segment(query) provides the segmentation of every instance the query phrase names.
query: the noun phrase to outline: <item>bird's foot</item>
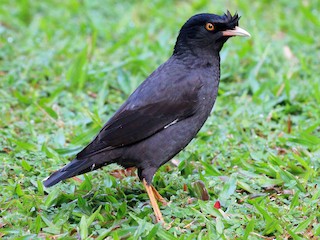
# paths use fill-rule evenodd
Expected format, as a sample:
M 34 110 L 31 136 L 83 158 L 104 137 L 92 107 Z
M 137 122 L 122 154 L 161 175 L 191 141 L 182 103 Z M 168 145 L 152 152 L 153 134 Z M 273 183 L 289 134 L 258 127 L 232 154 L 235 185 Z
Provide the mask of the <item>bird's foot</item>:
M 165 223 L 163 217 L 156 200 L 153 189 L 152 190 L 152 185 L 150 185 L 145 181 L 147 180 L 143 179 L 143 184 L 146 190 L 150 200 L 150 203 L 154 211 L 154 212 L 156 219 L 156 223 L 161 223 L 163 227 Z M 159 195 L 161 196 L 160 193 Z
M 168 203 L 159 193 L 152 184 L 151 187 L 151 188 L 157 201 L 162 203 L 163 206 L 167 206 L 168 204 Z

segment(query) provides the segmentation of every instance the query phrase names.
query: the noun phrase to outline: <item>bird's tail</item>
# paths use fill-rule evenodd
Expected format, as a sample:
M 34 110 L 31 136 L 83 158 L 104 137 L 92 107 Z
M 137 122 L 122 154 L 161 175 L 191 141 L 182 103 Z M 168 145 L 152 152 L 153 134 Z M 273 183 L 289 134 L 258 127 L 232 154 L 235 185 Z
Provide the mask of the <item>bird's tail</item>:
M 94 159 L 83 159 L 79 160 L 76 158 L 73 160 L 68 164 L 66 166 L 55 172 L 45 180 L 44 179 L 43 183 L 45 187 L 50 187 L 58 183 L 63 180 L 82 174 L 99 168 L 106 164 L 95 164 L 95 163 Z

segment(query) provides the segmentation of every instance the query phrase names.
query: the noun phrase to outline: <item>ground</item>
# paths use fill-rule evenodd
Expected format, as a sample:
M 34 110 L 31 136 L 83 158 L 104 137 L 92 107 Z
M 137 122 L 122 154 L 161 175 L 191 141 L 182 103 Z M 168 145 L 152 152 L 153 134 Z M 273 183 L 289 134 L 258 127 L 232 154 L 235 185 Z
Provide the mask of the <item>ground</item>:
M 166 0 L 146 1 L 77 0 L 61 1 L 2 0 L 0 7 L 0 186 L 0 238 L 11 239 L 317 239 L 320 234 L 320 84 L 319 79 L 320 53 L 320 13 L 318 0 L 293 1 L 289 0 L 273 1 L 170 1 Z M 144 189 L 133 171 L 124 171 L 115 165 L 67 181 L 49 189 L 43 187 L 42 180 L 69 161 L 87 143 L 134 89 L 156 68 L 170 56 L 180 27 L 193 14 L 203 12 L 223 14 L 228 9 L 242 16 L 239 25 L 252 34 L 251 39 L 239 38 L 230 39 L 221 52 L 222 73 L 218 99 L 207 123 L 187 148 L 157 172 L 152 183 L 171 204 L 161 207 L 167 225 L 164 229 L 158 224 L 153 224 L 154 218 Z

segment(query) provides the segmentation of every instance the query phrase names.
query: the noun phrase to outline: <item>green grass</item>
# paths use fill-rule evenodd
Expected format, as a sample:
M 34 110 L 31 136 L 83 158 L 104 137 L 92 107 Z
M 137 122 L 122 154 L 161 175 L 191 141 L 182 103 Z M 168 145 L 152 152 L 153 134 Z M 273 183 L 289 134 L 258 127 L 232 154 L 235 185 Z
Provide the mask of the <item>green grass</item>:
M 320 85 L 319 77 L 320 55 L 320 21 L 319 0 L 295 1 L 170 1 L 166 0 L 148 1 L 118 1 L 85 0 L 58 1 L 2 0 L 0 6 L 0 153 L 0 238 L 11 239 L 243 239 L 317 239 L 320 234 Z M 153 223 L 153 213 L 142 185 L 135 175 L 120 179 L 111 175 L 118 167 L 114 165 L 78 178 L 82 181 L 72 179 L 46 190 L 42 185 L 42 179 L 65 164 L 87 143 L 134 89 L 160 64 L 170 56 L 179 28 L 191 15 L 201 12 L 223 13 L 228 9 L 242 16 L 240 25 L 252 34 L 252 39 L 232 38 L 222 50 L 222 75 L 218 98 L 213 113 L 199 134 L 185 150 L 176 157 L 177 167 L 169 163 L 158 171 L 153 181 L 159 192 L 172 203 L 166 207 L 161 207 L 165 220 L 172 226 L 169 230 Z M 220 201 L 221 209 L 214 208 L 215 201 Z M 209 200 L 203 201 L 207 192 Z

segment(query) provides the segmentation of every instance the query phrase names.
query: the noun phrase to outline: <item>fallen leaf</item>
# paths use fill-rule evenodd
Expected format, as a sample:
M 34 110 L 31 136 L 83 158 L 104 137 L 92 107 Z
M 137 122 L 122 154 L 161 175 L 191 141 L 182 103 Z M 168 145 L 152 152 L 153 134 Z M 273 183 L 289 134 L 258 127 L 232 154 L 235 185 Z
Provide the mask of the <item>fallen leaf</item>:
M 80 179 L 81 178 L 76 177 L 73 177 L 74 180 L 80 183 L 84 182 Z
M 136 168 L 132 167 L 133 168 L 121 169 L 117 169 L 110 172 L 110 176 L 111 175 L 116 178 L 118 179 L 122 179 L 126 177 L 132 176 L 136 176 L 135 172 Z
M 283 53 L 286 59 L 288 60 L 295 61 L 296 59 L 295 55 L 293 54 L 289 46 L 284 46 L 283 51 Z
M 217 200 L 214 205 L 214 208 L 218 209 L 222 208 L 221 207 L 220 201 Z
M 276 147 L 276 149 L 278 153 L 278 155 L 283 155 L 287 153 L 286 149 L 280 147 Z
M 186 184 L 184 184 L 183 187 L 183 191 L 187 192 L 188 189 Z
M 175 166 L 175 167 L 179 166 L 179 165 L 181 161 L 179 159 L 175 159 L 175 158 L 171 160 L 171 164 Z
M 198 198 L 202 200 L 206 201 L 210 199 L 208 192 L 203 181 L 199 180 L 198 180 L 194 182 L 193 181 L 192 186 L 194 191 L 197 197 Z
M 287 121 L 287 130 L 289 134 L 291 133 L 292 123 L 290 115 L 289 114 Z

